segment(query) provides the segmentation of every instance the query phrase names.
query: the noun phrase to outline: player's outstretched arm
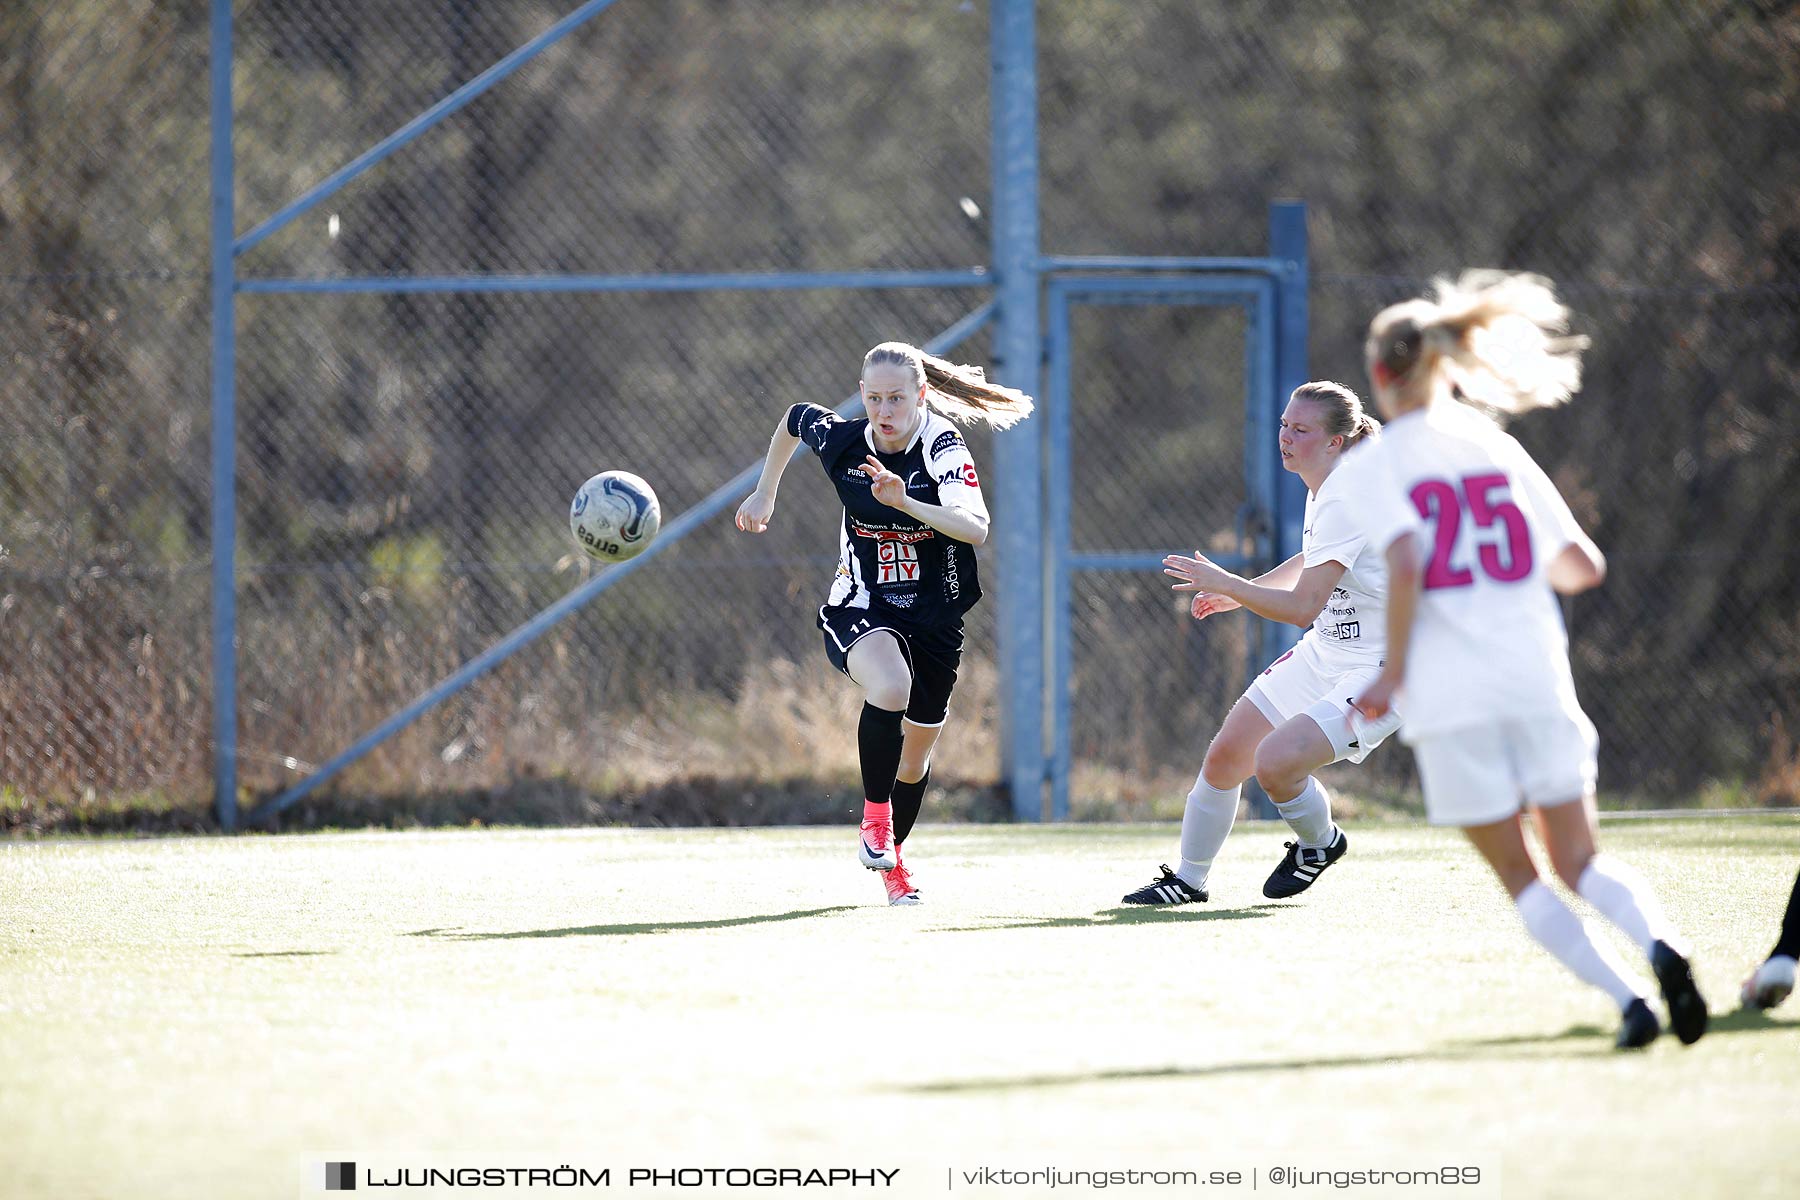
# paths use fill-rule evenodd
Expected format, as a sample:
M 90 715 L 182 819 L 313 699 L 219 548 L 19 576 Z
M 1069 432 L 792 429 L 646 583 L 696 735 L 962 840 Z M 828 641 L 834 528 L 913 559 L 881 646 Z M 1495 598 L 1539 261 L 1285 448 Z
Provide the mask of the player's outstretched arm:
M 1298 583 L 1304 568 L 1304 555 L 1297 553 L 1267 572 L 1254 578 L 1251 582 L 1264 586 L 1292 590 Z
M 772 517 L 781 477 L 800 442 L 799 438 L 787 433 L 785 421 L 777 427 L 771 440 L 757 487 L 741 504 L 736 515 L 736 527 L 743 531 L 757 533 L 765 531 Z
M 1263 577 L 1288 573 L 1289 562 L 1257 580 L 1248 580 L 1223 570 L 1197 550 L 1192 557 L 1169 554 L 1164 560 L 1165 574 L 1177 580 L 1173 587 L 1178 592 L 1210 593 L 1225 596 L 1262 617 L 1304 627 L 1315 620 L 1346 570 L 1342 563 L 1329 561 L 1310 567 L 1301 567 L 1291 587 L 1270 586 L 1262 582 Z
M 1304 565 L 1302 555 L 1296 554 L 1286 561 L 1267 572 L 1254 578 L 1251 582 L 1263 586 L 1292 590 L 1299 580 Z M 1190 613 L 1197 620 L 1221 613 L 1240 609 L 1244 606 L 1232 597 L 1218 592 L 1201 591 L 1194 594 L 1190 606 Z

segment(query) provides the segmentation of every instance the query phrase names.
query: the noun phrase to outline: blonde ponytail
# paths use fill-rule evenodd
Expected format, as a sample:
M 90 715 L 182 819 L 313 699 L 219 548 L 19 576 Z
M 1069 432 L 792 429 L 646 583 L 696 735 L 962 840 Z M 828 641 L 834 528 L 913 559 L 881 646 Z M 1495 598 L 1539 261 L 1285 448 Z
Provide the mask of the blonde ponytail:
M 926 385 L 926 402 L 944 415 L 959 421 L 980 420 L 996 429 L 1006 429 L 1028 417 L 1035 410 L 1032 398 L 1023 392 L 986 381 L 983 367 L 955 364 L 903 342 L 884 342 L 871 349 L 864 358 L 864 372 L 877 365 L 907 366 L 913 370 L 916 383 Z
M 1556 298 L 1551 281 L 1539 275 L 1470 269 L 1454 280 L 1443 278 L 1434 281 L 1434 299 L 1410 301 L 1383 311 L 1371 326 L 1371 349 L 1377 364 L 1393 379 L 1419 369 L 1422 378 L 1434 383 L 1441 373 L 1469 402 L 1497 414 L 1511 415 L 1564 403 L 1580 389 L 1580 354 L 1589 344 L 1587 337 L 1567 335 L 1570 311 Z

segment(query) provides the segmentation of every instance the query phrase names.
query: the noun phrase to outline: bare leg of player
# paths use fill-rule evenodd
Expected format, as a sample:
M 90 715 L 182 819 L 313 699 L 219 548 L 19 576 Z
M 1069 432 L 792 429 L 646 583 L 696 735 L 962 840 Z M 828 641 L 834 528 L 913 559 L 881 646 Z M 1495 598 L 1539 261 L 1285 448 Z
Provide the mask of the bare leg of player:
M 1629 975 L 1629 968 L 1609 947 L 1595 938 L 1591 926 L 1563 903 L 1540 878 L 1525 841 L 1520 817 L 1514 816 L 1491 824 L 1464 827 L 1465 835 L 1494 870 L 1513 899 L 1529 935 L 1577 977 L 1607 993 L 1621 1009 L 1622 1023 L 1616 1043 L 1621 1049 L 1645 1046 L 1660 1033 L 1660 1024 L 1648 1004 L 1648 989 Z

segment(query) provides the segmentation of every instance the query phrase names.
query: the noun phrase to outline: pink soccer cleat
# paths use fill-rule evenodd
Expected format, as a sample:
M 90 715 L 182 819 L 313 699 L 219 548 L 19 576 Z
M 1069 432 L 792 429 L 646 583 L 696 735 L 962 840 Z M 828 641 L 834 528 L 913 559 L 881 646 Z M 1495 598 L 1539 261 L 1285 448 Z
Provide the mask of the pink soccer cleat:
M 923 903 L 922 898 L 904 864 L 897 864 L 895 868 L 884 874 L 883 879 L 890 906 L 919 905 Z
M 890 805 L 875 805 L 865 800 L 859 847 L 859 860 L 868 870 L 891 871 L 898 866 L 897 850 L 894 844 Z

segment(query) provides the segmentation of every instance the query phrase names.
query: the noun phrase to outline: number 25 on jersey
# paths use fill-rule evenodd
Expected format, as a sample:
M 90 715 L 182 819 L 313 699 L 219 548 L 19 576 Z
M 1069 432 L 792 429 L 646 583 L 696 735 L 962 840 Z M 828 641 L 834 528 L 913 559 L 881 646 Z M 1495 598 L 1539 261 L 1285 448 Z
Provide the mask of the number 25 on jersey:
M 1511 499 L 1508 478 L 1500 472 L 1469 475 L 1454 483 L 1442 479 L 1422 480 L 1411 490 L 1411 500 L 1422 519 L 1432 523 L 1436 536 L 1424 574 L 1423 587 L 1428 590 L 1470 586 L 1476 579 L 1470 563 L 1455 561 L 1460 526 L 1465 514 L 1474 526 L 1475 566 L 1496 582 L 1513 582 L 1527 577 L 1533 568 L 1533 555 L 1529 526 L 1522 511 Z

